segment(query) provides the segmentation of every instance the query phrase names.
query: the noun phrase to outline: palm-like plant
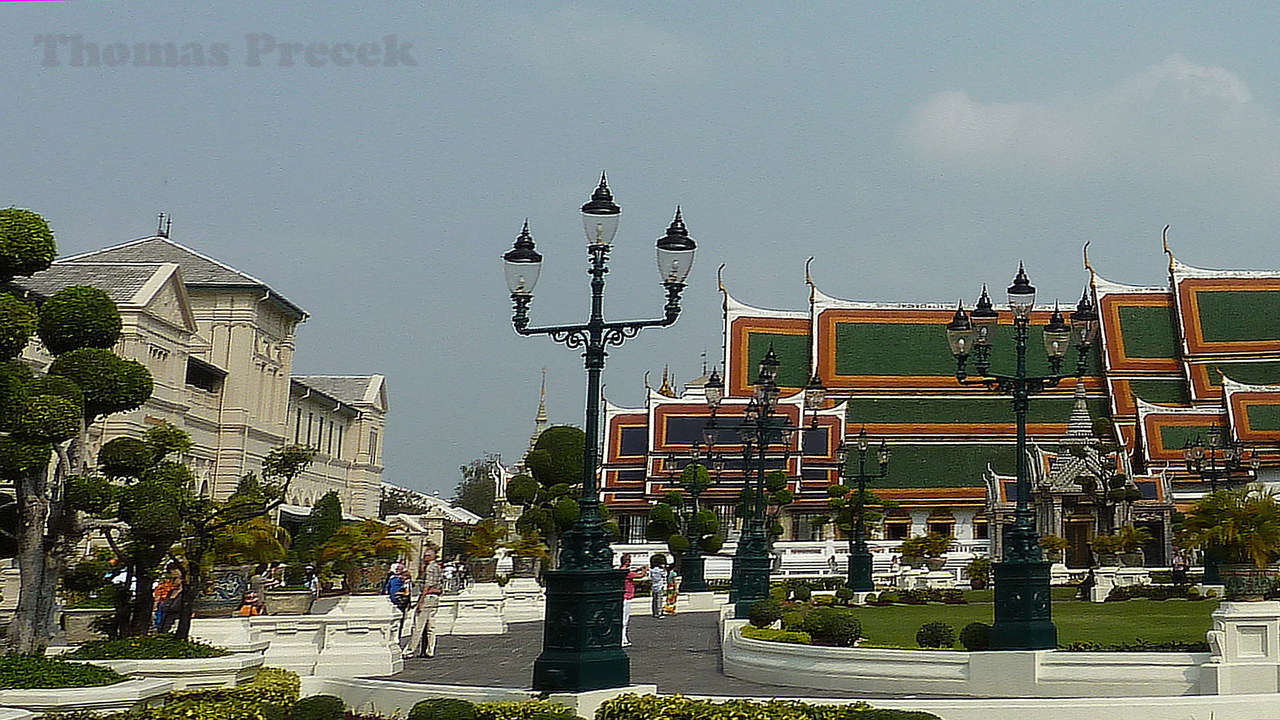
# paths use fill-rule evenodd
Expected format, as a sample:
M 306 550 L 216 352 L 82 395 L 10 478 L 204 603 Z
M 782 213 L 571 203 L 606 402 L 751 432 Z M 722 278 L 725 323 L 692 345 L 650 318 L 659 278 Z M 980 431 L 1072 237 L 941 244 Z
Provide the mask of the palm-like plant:
M 214 537 L 212 551 L 205 561 L 205 565 L 218 565 L 222 564 L 235 565 L 277 561 L 284 559 L 289 538 L 287 531 L 277 526 L 265 516 L 261 516 L 230 525 Z
M 359 562 L 373 560 L 393 560 L 408 553 L 411 547 L 407 540 L 395 533 L 393 526 L 370 519 L 358 523 L 342 526 L 318 551 L 318 560 L 322 563 L 330 563 L 340 570 L 347 570 Z
M 1188 546 L 1217 550 L 1227 563 L 1250 563 L 1260 570 L 1266 568 L 1280 556 L 1280 505 L 1274 491 L 1257 484 L 1243 489 L 1217 491 L 1202 498 L 1184 518 L 1184 541 Z

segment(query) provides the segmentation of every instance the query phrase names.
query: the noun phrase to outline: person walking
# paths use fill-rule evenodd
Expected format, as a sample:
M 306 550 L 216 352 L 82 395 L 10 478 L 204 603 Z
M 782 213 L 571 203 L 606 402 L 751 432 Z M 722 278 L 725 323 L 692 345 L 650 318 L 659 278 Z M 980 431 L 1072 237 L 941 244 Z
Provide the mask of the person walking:
M 631 568 L 631 554 L 623 554 L 620 561 L 620 568 L 626 572 L 624 579 L 624 593 L 622 609 L 621 647 L 629 647 L 631 643 L 628 636 L 629 624 L 632 612 L 632 602 L 636 594 L 635 581 L 643 578 L 643 574 L 640 570 Z
M 412 603 L 410 578 L 404 563 L 398 562 L 392 565 L 388 576 L 385 582 L 385 590 L 390 602 L 399 614 L 396 633 L 397 639 L 402 635 L 408 609 Z
M 265 598 L 267 590 L 275 585 L 271 578 L 269 572 L 269 567 L 267 563 L 259 563 L 256 567 L 254 573 L 248 580 L 249 589 L 255 596 L 259 611 L 259 614 L 265 614 L 266 610 Z
M 435 618 L 439 607 L 440 597 L 443 593 L 444 573 L 435 550 L 427 549 L 423 558 L 424 564 L 420 577 L 422 588 L 415 608 L 413 625 L 408 645 L 403 651 L 404 657 L 434 657 L 436 638 Z
M 666 587 L 667 573 L 665 556 L 660 553 L 653 555 L 650 559 L 649 577 L 651 585 L 651 591 L 652 603 L 651 608 L 652 616 L 659 619 L 664 617 L 663 611 L 666 599 Z

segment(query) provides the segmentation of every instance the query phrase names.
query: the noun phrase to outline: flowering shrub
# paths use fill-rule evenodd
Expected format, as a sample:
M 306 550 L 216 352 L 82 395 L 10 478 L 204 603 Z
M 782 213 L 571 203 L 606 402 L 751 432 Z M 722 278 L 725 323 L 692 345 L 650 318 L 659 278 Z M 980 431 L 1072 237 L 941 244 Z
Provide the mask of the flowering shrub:
M 938 716 L 926 712 L 880 709 L 861 702 L 839 705 L 814 705 L 798 701 L 780 700 L 765 701 L 737 700 L 722 702 L 690 699 L 679 695 L 672 696 L 636 695 L 627 694 L 608 700 L 598 708 L 595 720 L 647 720 L 663 718 L 686 720 L 939 720 Z

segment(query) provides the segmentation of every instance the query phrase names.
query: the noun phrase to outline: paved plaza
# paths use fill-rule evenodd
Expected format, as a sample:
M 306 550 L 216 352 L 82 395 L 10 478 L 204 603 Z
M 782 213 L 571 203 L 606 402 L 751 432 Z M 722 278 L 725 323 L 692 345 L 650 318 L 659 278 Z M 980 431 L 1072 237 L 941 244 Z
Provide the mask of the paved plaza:
M 633 644 L 629 649 L 632 682 L 639 684 L 656 684 L 662 694 L 683 694 L 766 697 L 847 697 L 850 693 L 752 683 L 725 676 L 720 671 L 720 655 L 716 613 L 684 613 L 658 620 L 646 615 L 633 615 L 629 635 Z M 534 662 L 541 649 L 542 622 L 510 624 L 507 634 L 487 636 L 445 636 L 439 638 L 435 658 L 406 660 L 404 670 L 392 678 L 401 681 L 495 687 L 528 688 L 531 682 Z

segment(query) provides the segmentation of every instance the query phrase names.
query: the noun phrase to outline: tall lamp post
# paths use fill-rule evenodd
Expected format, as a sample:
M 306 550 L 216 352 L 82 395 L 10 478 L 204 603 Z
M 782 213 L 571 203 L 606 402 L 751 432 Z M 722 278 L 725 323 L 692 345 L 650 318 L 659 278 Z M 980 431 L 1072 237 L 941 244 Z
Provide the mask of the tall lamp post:
M 963 385 L 980 385 L 1012 397 L 1016 424 L 1016 498 L 1015 521 L 1008 530 L 1001 560 L 994 565 L 995 593 L 995 617 L 990 636 L 991 650 L 1055 649 L 1058 633 L 1051 617 L 1050 564 L 1044 560 L 1031 506 L 1027 453 L 1026 423 L 1030 396 L 1056 386 L 1067 376 L 1060 372 L 1068 343 L 1074 344 L 1079 352 L 1075 376 L 1080 379 L 1086 370 L 1089 349 L 1097 329 L 1097 317 L 1086 291 L 1068 325 L 1056 307 L 1043 333 L 1044 347 L 1050 363 L 1050 375 L 1030 376 L 1027 371 L 1027 349 L 1030 321 L 1036 293 L 1021 264 L 1008 293 L 1009 308 L 1013 317 L 1016 362 L 1013 375 L 990 373 L 990 348 L 999 327 L 999 313 L 994 309 L 985 287 L 971 316 L 960 304 L 947 328 L 948 343 L 956 360 L 956 380 Z M 974 355 L 977 379 L 969 380 L 966 367 L 970 354 Z
M 698 514 L 701 509 L 700 496 L 711 486 L 710 474 L 703 462 L 701 443 L 695 443 L 689 462 L 683 469 L 677 481 L 672 469 L 672 484 L 676 484 L 688 492 L 691 498 L 691 510 L 681 518 L 681 530 L 689 541 L 689 545 L 682 555 L 680 569 L 682 574 L 681 583 L 682 590 L 688 593 L 709 591 L 705 579 L 705 558 L 702 553 L 701 534 L 698 528 Z M 667 457 L 673 466 L 677 459 L 675 455 Z
M 1223 429 L 1215 423 L 1209 428 L 1207 441 L 1198 434 L 1194 441 L 1188 439 L 1184 445 L 1183 452 L 1187 472 L 1209 482 L 1211 492 L 1217 491 L 1220 481 L 1230 487 L 1236 483 L 1237 478 L 1246 479 L 1255 474 L 1262 463 L 1256 453 L 1249 453 L 1250 457 L 1246 465 L 1244 443 L 1228 439 Z M 1204 584 L 1221 584 L 1219 559 L 1211 551 L 1204 554 Z
M 737 431 L 743 445 L 743 456 L 751 510 L 734 556 L 731 593 L 736 618 L 746 618 L 752 604 L 768 597 L 770 566 L 768 535 L 765 525 L 766 495 L 766 467 L 769 460 L 779 458 L 785 463 L 790 454 L 789 445 L 793 433 L 804 428 L 799 425 L 791 425 L 784 416 L 777 415 L 778 403 L 781 393 L 776 377 L 781 363 L 771 345 L 759 367 L 759 374 L 754 384 L 754 392 L 746 407 L 741 421 L 727 426 L 716 426 L 716 412 L 723 398 L 723 382 L 715 372 L 706 384 L 706 400 L 713 413 L 708 425 Z M 820 408 L 825 399 L 826 390 L 816 376 L 804 390 L 804 406 L 808 411 Z M 772 453 L 771 448 L 779 443 L 784 446 L 782 453 Z M 703 434 L 710 442 L 715 436 Z
M 542 652 L 534 666 L 533 689 L 540 691 L 580 691 L 623 686 L 630 683 L 629 659 L 621 648 L 621 609 L 624 571 L 613 568 L 609 537 L 601 521 L 596 470 L 599 454 L 601 379 L 608 346 L 619 346 L 645 328 L 671 326 L 681 311 L 679 301 L 697 247 L 685 228 L 679 209 L 665 235 L 657 240 L 657 265 L 668 297 L 662 319 L 620 322 L 604 320 L 604 292 L 608 258 L 621 213 L 602 175 L 599 185 L 582 209 L 589 261 L 591 304 L 588 320 L 582 324 L 530 328 L 528 312 L 541 264 L 526 222 L 512 249 L 503 255 L 505 274 L 514 308 L 513 325 L 519 335 L 546 335 L 572 349 L 582 348 L 587 376 L 584 455 L 579 520 L 562 536 L 559 569 L 545 573 L 547 598 Z
M 872 556 L 866 541 L 865 514 L 866 485 L 869 480 L 878 480 L 886 477 L 890 454 L 887 444 L 882 440 L 877 453 L 879 471 L 872 473 L 867 472 L 867 463 L 870 446 L 866 432 L 864 427 L 859 433 L 856 444 L 858 456 L 858 472 L 854 477 L 858 482 L 856 502 L 854 533 L 850 536 L 847 587 L 856 592 L 870 592 L 875 589 L 872 577 Z M 850 477 L 847 473 L 848 447 L 843 441 L 837 451 L 837 458 L 840 465 L 842 475 L 846 478 Z

